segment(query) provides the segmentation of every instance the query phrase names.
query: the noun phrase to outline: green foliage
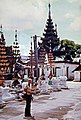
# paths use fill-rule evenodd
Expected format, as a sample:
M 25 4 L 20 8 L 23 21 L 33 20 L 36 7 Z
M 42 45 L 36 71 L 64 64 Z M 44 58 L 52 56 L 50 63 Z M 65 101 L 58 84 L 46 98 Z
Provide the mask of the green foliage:
M 61 40 L 61 45 L 66 48 L 66 53 L 67 53 L 71 55 L 72 55 L 72 57 L 80 56 L 81 52 L 81 45 L 79 44 L 75 44 L 75 42 L 67 39 L 63 39 L 65 40 Z

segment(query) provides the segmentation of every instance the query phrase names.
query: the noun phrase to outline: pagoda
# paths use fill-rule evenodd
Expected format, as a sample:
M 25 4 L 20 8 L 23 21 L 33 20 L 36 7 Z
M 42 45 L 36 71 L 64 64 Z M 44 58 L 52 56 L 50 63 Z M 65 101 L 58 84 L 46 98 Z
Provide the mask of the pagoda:
M 46 29 L 45 27 L 44 31 L 42 39 L 41 37 L 42 43 L 43 44 L 45 49 L 46 49 L 47 53 L 49 53 L 50 49 L 50 41 L 51 39 L 51 43 L 52 53 L 54 48 L 54 47 L 58 46 L 60 42 L 57 32 L 57 24 L 53 25 L 52 19 L 51 16 L 51 9 L 50 11 L 51 6 L 49 3 L 49 11 L 48 18 L 46 24 Z
M 54 25 L 53 23 L 51 15 L 51 7 L 50 2 L 48 6 L 49 8 L 48 16 L 45 27 L 43 34 L 43 37 L 41 37 L 41 42 L 38 42 L 39 48 L 38 52 L 40 55 L 40 50 L 43 43 L 43 45 L 47 53 L 47 56 L 49 54 L 50 50 L 50 39 L 51 41 L 51 51 L 53 55 L 54 60 L 55 60 L 57 56 L 57 58 L 62 58 L 64 60 L 68 61 L 72 61 L 72 60 L 70 52 L 72 50 L 69 50 L 67 45 L 65 46 L 63 46 L 62 40 L 60 40 L 59 36 L 58 38 L 57 28 L 57 24 L 55 23 Z M 68 48 L 68 52 L 67 50 Z
M 9 74 L 9 63 L 7 58 L 6 49 L 4 36 L 2 30 L 2 24 L 0 28 L 1 29 L 0 32 L 0 81 L 3 81 L 1 83 L 4 81 L 5 77 L 4 77 L 8 72 Z

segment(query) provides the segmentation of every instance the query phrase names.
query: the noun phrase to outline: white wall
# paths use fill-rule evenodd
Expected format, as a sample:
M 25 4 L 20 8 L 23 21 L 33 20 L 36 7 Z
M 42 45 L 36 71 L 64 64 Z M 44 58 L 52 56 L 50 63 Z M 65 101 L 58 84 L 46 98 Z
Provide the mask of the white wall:
M 68 68 L 68 78 L 74 77 L 74 73 L 72 72 L 78 65 L 78 64 L 64 63 L 54 63 L 55 68 L 56 67 L 60 67 L 61 68 L 57 68 L 56 71 L 56 76 L 65 75 L 67 76 L 67 66 Z
M 81 71 L 75 71 L 74 74 L 74 81 L 80 81 L 80 73 Z
M 58 63 L 55 63 L 51 66 L 53 66 L 55 70 L 56 67 L 56 76 L 63 76 L 61 75 L 67 76 L 67 67 L 68 69 L 68 78 L 70 78 L 74 77 L 74 72 L 72 72 L 78 65 L 79 64 L 74 64 L 68 63 L 56 62 Z M 44 67 L 44 72 L 46 72 L 46 70 L 48 67 L 48 71 L 50 71 L 50 65 L 48 64 L 46 68 L 46 64 Z M 41 72 L 39 73 L 41 76 L 42 70 L 41 66 L 39 69 L 41 69 L 39 71 Z M 49 72 L 49 73 L 50 73 L 51 72 Z

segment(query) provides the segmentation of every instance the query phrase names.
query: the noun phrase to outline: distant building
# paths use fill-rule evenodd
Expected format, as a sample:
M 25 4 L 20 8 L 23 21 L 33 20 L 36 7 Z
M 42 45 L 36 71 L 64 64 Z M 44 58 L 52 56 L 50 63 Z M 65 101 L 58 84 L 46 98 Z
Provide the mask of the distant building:
M 53 69 L 53 74 L 54 72 L 55 76 L 59 77 L 57 76 L 67 76 L 68 80 L 73 80 L 74 79 L 74 75 L 73 70 L 78 67 L 79 63 L 77 62 L 63 61 L 58 60 L 56 61 L 55 61 L 53 65 L 54 66 Z
M 81 63 L 73 70 L 74 76 L 74 81 L 80 81 L 81 83 Z

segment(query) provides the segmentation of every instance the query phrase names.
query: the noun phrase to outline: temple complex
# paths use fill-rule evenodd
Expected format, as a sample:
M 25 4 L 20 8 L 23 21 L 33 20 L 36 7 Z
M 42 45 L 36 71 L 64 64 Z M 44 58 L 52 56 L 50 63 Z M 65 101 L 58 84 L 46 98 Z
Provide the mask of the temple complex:
M 62 70 L 66 69 L 67 78 L 69 75 L 69 66 L 66 66 L 66 62 L 72 62 L 72 61 L 71 56 L 72 58 L 71 50 L 68 46 L 67 44 L 63 44 L 63 40 L 60 40 L 59 35 L 58 37 L 57 27 L 57 23 L 53 24 L 53 21 L 51 15 L 51 6 L 49 3 L 48 8 L 48 16 L 45 27 L 42 37 L 38 36 L 37 35 L 33 36 L 33 43 L 31 42 L 30 54 L 26 60 L 26 63 L 21 59 L 18 40 L 18 34 L 16 29 L 15 32 L 15 38 L 12 46 L 5 46 L 5 41 L 4 36 L 2 31 L 2 27 L 1 25 L 0 38 L 0 71 L 1 73 L 4 69 L 5 70 L 7 74 L 8 70 L 12 75 L 16 69 L 16 71 L 15 73 L 19 72 L 23 65 L 24 67 L 24 64 L 26 68 L 25 69 L 27 68 L 27 72 L 28 76 L 39 77 L 40 75 L 44 75 L 44 68 L 46 67 L 50 69 L 50 75 L 55 74 L 65 75 L 64 71 Z M 38 41 L 38 37 L 42 38 L 40 40 L 42 41 Z M 59 63 L 61 63 L 62 66 L 61 67 Z M 46 60 L 46 56 L 47 58 L 47 63 Z M 33 47 L 31 46 L 34 45 Z M 57 59 L 60 58 L 59 60 Z M 74 63 L 70 63 L 72 64 Z M 55 65 L 56 63 L 56 67 Z M 59 72 L 60 71 L 62 72 Z

